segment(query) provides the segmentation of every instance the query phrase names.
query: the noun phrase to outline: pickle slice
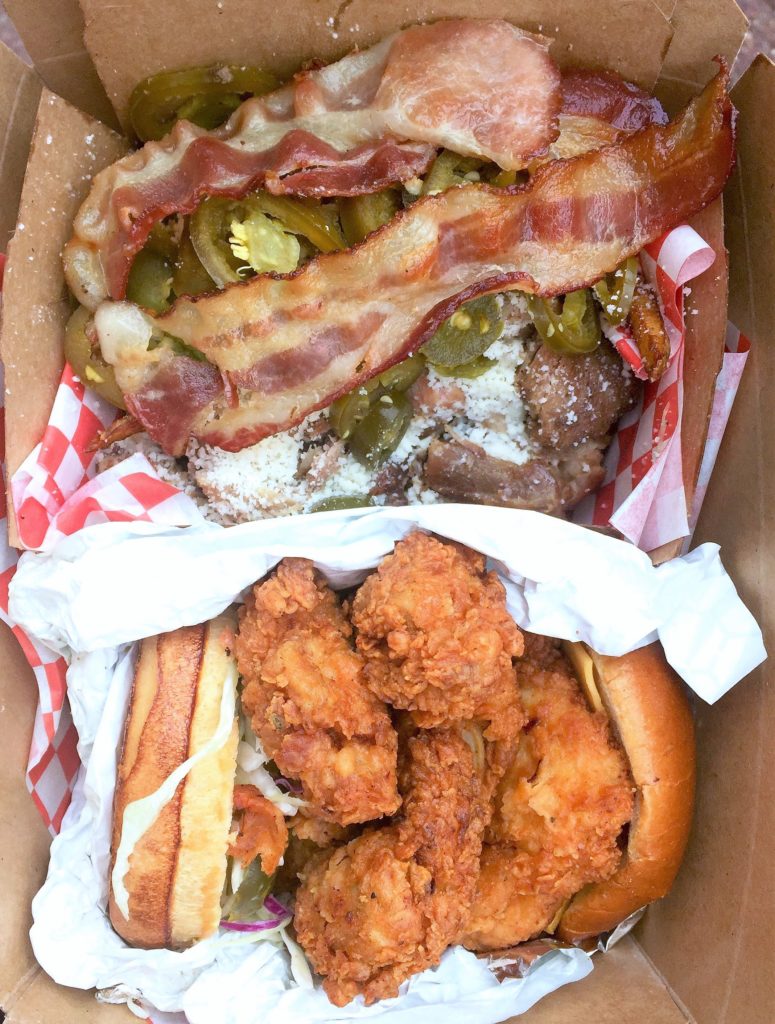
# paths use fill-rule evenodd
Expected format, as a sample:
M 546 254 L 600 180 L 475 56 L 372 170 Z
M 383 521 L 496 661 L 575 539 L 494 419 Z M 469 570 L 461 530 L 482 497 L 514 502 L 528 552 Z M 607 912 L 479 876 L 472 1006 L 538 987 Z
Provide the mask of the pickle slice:
M 357 459 L 365 465 L 372 467 L 378 467 L 396 450 L 410 423 L 412 414 L 411 405 L 406 395 L 398 392 L 391 395 L 382 396 L 372 407 L 367 415 L 355 428 L 350 439 L 350 449 Z
M 147 77 L 134 88 L 129 103 L 129 120 L 136 136 L 142 142 L 160 139 L 169 133 L 177 120 L 184 118 L 208 130 L 218 127 L 249 95 L 261 95 L 278 87 L 278 81 L 269 73 L 253 67 L 219 64 L 208 67 L 199 67 L 167 71 Z
M 273 876 L 269 876 L 261 869 L 260 857 L 256 857 L 248 866 L 245 871 L 241 882 L 236 892 L 226 899 L 222 911 L 223 918 L 230 921 L 248 922 L 257 920 L 272 886 Z
M 174 273 L 172 264 L 167 258 L 147 247 L 136 254 L 131 267 L 127 284 L 126 299 L 156 313 L 161 313 L 169 307 Z
M 422 346 L 421 351 L 430 364 L 437 366 L 458 368 L 479 358 L 500 336 L 503 330 L 503 322 L 500 316 L 500 308 L 493 295 L 485 295 L 466 303 L 441 325 L 431 339 Z
M 361 242 L 370 234 L 391 220 L 401 206 L 400 194 L 395 190 L 389 189 L 377 193 L 341 199 L 339 203 L 341 224 L 348 245 L 354 245 Z
M 374 500 L 368 495 L 356 494 L 354 495 L 334 495 L 314 503 L 308 510 L 310 513 L 331 511 L 338 510 L 345 510 L 355 508 L 369 507 L 374 505 Z
M 96 341 L 96 334 L 89 330 L 93 324 L 93 315 L 86 307 L 80 306 L 70 317 L 65 328 L 64 353 L 66 360 L 84 385 L 97 393 L 119 409 L 126 410 L 122 393 L 116 381 L 113 367 L 103 359 Z

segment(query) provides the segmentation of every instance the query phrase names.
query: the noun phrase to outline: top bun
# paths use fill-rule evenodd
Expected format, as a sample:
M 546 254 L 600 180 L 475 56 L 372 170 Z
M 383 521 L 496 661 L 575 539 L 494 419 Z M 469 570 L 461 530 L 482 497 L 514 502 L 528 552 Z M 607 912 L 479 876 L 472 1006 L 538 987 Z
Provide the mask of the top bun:
M 139 838 L 130 857 L 124 885 L 128 894 L 129 919 L 119 909 L 111 883 L 109 913 L 114 929 L 132 946 L 182 948 L 216 931 L 220 918 L 220 903 L 226 872 L 228 838 L 231 826 L 238 733 L 236 719 L 227 742 L 192 767 L 152 825 Z M 155 792 L 174 770 L 211 740 L 218 726 L 225 683 L 235 671 L 232 654 L 234 622 L 224 614 L 208 623 L 176 630 L 143 640 L 135 673 L 117 778 L 111 848 L 111 875 L 120 842 L 126 805 Z
M 603 656 L 590 651 L 595 670 L 595 681 L 612 726 L 627 754 L 636 790 L 634 815 L 629 827 L 622 863 L 614 875 L 607 880 L 587 886 L 572 899 L 561 918 L 556 934 L 560 940 L 573 942 L 611 930 L 634 911 L 667 894 L 675 878 L 686 847 L 691 826 L 695 780 L 695 749 L 693 719 L 681 680 L 668 665 L 660 645 L 656 643 L 620 657 Z

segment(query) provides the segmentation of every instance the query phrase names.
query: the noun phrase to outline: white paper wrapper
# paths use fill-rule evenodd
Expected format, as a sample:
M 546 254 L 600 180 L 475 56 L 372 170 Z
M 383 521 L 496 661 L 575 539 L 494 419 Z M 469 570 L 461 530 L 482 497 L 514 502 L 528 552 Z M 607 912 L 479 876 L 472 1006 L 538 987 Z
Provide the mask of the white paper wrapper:
M 468 544 L 491 557 L 507 584 L 509 608 L 519 625 L 538 633 L 587 642 L 602 654 L 620 655 L 659 638 L 671 663 L 694 690 L 709 703 L 715 701 L 766 657 L 761 633 L 721 565 L 716 545 L 705 544 L 687 556 L 654 568 L 648 556 L 630 544 L 536 513 L 491 507 L 441 506 L 355 510 L 257 522 L 227 529 L 209 523 L 182 529 L 142 524 L 105 524 L 83 530 L 59 543 L 51 554 L 24 554 L 10 588 L 10 615 L 29 633 L 60 651 L 93 651 L 215 616 L 286 554 L 312 558 L 335 587 L 358 583 L 392 548 L 395 541 L 417 526 Z
M 43 968 L 60 984 L 106 989 L 109 1000 L 129 1000 L 170 1013 L 183 1010 L 192 1024 L 283 1024 L 378 1018 L 397 1024 L 489 1024 L 525 1011 L 543 995 L 590 972 L 590 958 L 580 951 L 557 951 L 535 965 L 526 978 L 498 981 L 485 962 L 461 949 L 449 949 L 438 968 L 405 982 L 400 997 L 365 1009 L 358 1000 L 340 1011 L 332 1006 L 321 990 L 294 986 L 287 954 L 267 943 L 247 945 L 234 933 L 215 937 L 183 952 L 131 950 L 111 929 L 105 913 L 110 825 L 117 758 L 133 668 L 134 641 L 146 635 L 207 619 L 223 609 L 286 554 L 312 558 L 335 587 L 353 584 L 391 550 L 395 541 L 417 526 L 466 543 L 487 554 L 506 582 L 510 609 L 521 626 L 559 637 L 585 640 L 604 653 L 620 654 L 660 636 L 671 660 L 704 698 L 713 700 L 765 657 L 759 629 L 738 598 L 711 544 L 658 569 L 633 546 L 546 516 L 504 509 L 451 506 L 369 510 L 261 522 L 228 529 L 208 525 L 172 530 L 145 524 L 104 525 L 78 532 L 47 555 L 25 554 L 12 584 L 11 612 L 26 630 L 72 656 L 67 682 L 84 763 L 60 835 L 53 841 L 49 877 L 33 904 L 32 945 Z

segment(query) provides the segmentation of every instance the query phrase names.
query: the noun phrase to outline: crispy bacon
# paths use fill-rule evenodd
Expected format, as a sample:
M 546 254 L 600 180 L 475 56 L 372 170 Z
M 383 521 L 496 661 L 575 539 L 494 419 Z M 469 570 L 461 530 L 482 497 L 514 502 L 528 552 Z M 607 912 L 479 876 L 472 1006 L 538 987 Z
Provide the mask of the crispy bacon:
M 653 123 L 666 124 L 667 117 L 659 102 L 643 90 L 613 73 L 601 71 L 571 70 L 562 74 L 562 106 L 559 118 L 559 136 L 549 147 L 545 154 L 531 163 L 531 170 L 554 159 L 567 159 L 618 141 L 624 137 Z
M 527 185 L 503 191 L 482 185 L 463 186 L 420 200 L 354 249 L 319 257 L 287 276 L 263 275 L 199 299 L 181 299 L 163 316 L 138 320 L 126 304 L 103 305 L 96 317 L 104 355 L 113 363 L 129 409 L 173 455 L 182 452 L 190 435 L 233 452 L 290 426 L 413 352 L 465 301 L 483 293 L 515 289 L 546 295 L 562 294 L 593 282 L 719 195 L 734 160 L 734 111 L 726 92 L 728 73 L 723 62 L 719 74 L 675 121 L 665 126 L 652 124 L 619 143 L 541 168 Z M 211 363 L 210 388 L 221 374 L 220 394 L 205 405 L 201 389 L 187 401 L 184 389 L 176 387 L 173 401 L 165 382 L 180 357 L 159 347 L 148 350 L 150 331 L 166 332 L 203 353 Z M 164 419 L 163 437 L 157 426 Z
M 238 197 L 264 184 L 272 192 L 312 196 L 351 195 L 374 191 L 425 171 L 438 146 L 494 161 L 506 169 L 522 168 L 556 137 L 561 94 L 559 73 L 547 53 L 547 39 L 527 33 L 504 21 L 464 19 L 410 27 L 366 51 L 351 54 L 333 65 L 300 73 L 292 82 L 269 96 L 247 100 L 223 127 L 209 133 L 183 120 L 161 142 L 152 142 L 98 174 L 91 192 L 75 220 L 75 233 L 65 250 L 66 277 L 78 296 L 124 297 L 132 256 L 142 247 L 154 222 L 170 214 L 191 212 L 205 194 Z
M 630 133 L 654 123 L 665 124 L 668 119 L 659 101 L 637 86 L 610 72 L 585 70 L 569 70 L 562 74 L 562 115 L 588 117 L 603 120 L 619 130 Z

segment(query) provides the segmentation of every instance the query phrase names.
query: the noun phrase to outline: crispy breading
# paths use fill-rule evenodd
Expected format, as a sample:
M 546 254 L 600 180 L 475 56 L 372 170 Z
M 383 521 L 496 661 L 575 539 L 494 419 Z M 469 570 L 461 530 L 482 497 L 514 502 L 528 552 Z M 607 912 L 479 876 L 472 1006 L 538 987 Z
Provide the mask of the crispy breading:
M 543 932 L 566 900 L 553 892 L 539 892 L 536 884 L 534 859 L 527 854 L 518 852 L 514 847 L 505 845 L 485 845 L 482 852 L 476 895 L 462 941 L 467 948 L 479 951 L 488 951 L 502 949 L 527 940 Z
M 552 666 L 547 670 L 535 661 L 522 661 L 517 667 L 521 696 L 528 720 L 515 756 L 497 789 L 493 816 L 486 833 L 487 846 L 472 916 L 463 943 L 476 950 L 516 944 L 542 931 L 560 904 L 585 885 L 611 876 L 622 857 L 618 839 L 633 812 L 633 786 L 624 753 L 613 739 L 605 714 L 590 711 L 566 662 L 555 659 L 552 645 L 528 643 L 528 649 Z
M 408 739 L 399 774 L 404 801 L 401 820 L 382 828 L 365 830 L 363 834 L 329 855 L 320 855 L 307 864 L 297 896 L 295 919 L 296 934 L 315 971 L 324 977 L 324 987 L 333 1004 L 343 1006 L 360 993 L 368 1003 L 397 995 L 400 984 L 411 975 L 437 963 L 445 948 L 456 940 L 466 920 L 475 889 L 485 817 L 479 778 L 471 749 L 455 727 L 420 732 Z
M 386 707 L 365 685 L 363 658 L 347 642 L 352 630 L 336 597 L 306 559 L 285 559 L 270 578 L 256 586 L 241 612 L 235 652 L 244 683 L 242 703 L 265 750 L 283 774 L 300 780 L 312 814 L 342 825 L 375 819 L 395 813 L 400 803 L 396 787 L 397 739 Z
M 522 653 L 522 635 L 506 609 L 504 588 L 494 572 L 485 572 L 484 556 L 464 547 L 416 531 L 396 544 L 394 553 L 385 558 L 377 571 L 367 578 L 352 601 L 352 620 L 357 632 L 356 646 L 366 659 L 366 682 L 376 695 L 398 708 L 411 710 L 416 723 L 423 728 L 468 719 L 488 722 L 485 738 L 493 740 L 516 736 L 523 722 L 512 659 Z
M 309 841 L 320 849 L 342 844 L 354 837 L 354 826 L 343 826 L 325 819 L 310 815 L 308 810 L 302 809 L 289 821 L 289 828 L 293 834 L 301 840 Z
M 300 876 L 308 863 L 323 850 L 329 851 L 335 847 L 342 846 L 358 834 L 360 826 L 356 825 L 342 826 L 321 818 L 310 816 L 306 809 L 302 809 L 292 818 L 288 820 L 288 843 L 283 860 L 277 871 L 274 888 L 278 892 L 293 892 L 298 886 Z
M 567 668 L 560 640 L 523 630 L 524 650 L 519 666 L 523 666 L 525 662 L 529 662 L 533 665 L 544 669 L 560 667 L 560 670 Z
M 232 833 L 227 853 L 247 866 L 255 857 L 260 856 L 262 870 L 268 875 L 273 874 L 282 859 L 288 843 L 288 831 L 282 811 L 251 785 L 241 784 L 235 786 L 233 799 L 236 834 Z

